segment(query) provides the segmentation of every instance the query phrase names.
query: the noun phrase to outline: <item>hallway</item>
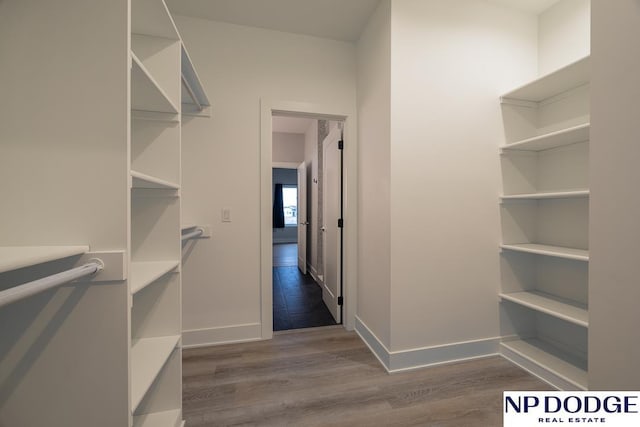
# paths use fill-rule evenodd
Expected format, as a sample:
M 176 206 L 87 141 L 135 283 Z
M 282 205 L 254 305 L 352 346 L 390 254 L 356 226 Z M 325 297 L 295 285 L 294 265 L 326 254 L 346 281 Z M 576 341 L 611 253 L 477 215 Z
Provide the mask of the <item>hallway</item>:
M 274 246 L 273 257 L 273 330 L 277 331 L 333 325 L 336 324 L 331 314 L 322 300 L 322 289 L 309 274 L 303 275 L 297 267 L 297 244 L 279 244 Z

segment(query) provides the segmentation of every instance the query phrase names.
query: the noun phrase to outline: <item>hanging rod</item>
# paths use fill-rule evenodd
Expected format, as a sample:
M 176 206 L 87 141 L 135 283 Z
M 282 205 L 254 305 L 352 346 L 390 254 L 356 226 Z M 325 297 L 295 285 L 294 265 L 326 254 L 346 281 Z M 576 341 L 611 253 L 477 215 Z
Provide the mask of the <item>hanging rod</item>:
M 202 105 L 197 98 L 192 88 L 186 78 L 185 78 L 183 74 L 182 77 L 181 75 L 182 81 L 190 96 L 196 105 L 199 111 L 200 111 L 204 110 Z
M 182 238 L 182 242 L 199 237 L 200 236 L 204 233 L 204 229 L 202 228 L 197 228 L 196 230 L 182 235 L 181 240 Z
M 0 307 L 7 305 L 59 286 L 77 279 L 95 274 L 104 269 L 104 263 L 99 259 L 92 259 L 91 262 L 81 266 L 33 281 L 22 284 L 0 292 Z

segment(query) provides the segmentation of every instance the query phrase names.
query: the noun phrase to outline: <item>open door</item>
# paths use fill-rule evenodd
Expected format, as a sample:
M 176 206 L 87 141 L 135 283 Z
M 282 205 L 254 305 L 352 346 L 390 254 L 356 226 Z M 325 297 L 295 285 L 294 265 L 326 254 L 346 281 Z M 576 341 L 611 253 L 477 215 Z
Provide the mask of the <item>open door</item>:
M 306 165 L 303 161 L 297 168 L 297 210 L 298 226 L 297 231 L 298 253 L 298 267 L 301 272 L 306 275 L 307 271 L 307 261 L 306 257 L 307 251 L 307 228 L 309 224 L 307 216 L 307 188 L 306 190 L 307 180 Z
M 342 134 L 340 129 L 336 128 L 328 134 L 323 144 L 323 224 L 322 228 L 323 242 L 324 275 L 323 300 L 337 323 L 341 323 L 342 283 L 341 284 L 342 234 L 342 167 L 341 144 Z

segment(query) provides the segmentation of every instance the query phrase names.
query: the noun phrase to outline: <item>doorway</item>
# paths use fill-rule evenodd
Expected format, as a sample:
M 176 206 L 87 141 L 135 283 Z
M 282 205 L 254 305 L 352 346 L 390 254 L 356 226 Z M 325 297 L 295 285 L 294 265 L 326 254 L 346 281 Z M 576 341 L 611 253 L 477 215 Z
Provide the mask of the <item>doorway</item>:
M 311 117 L 294 117 L 278 115 L 272 119 L 272 219 L 273 226 L 272 243 L 272 279 L 273 331 L 334 325 L 341 322 L 341 314 L 337 304 L 339 280 L 335 276 L 338 272 L 341 247 L 335 245 L 338 232 L 323 222 L 323 216 L 330 212 L 332 216 L 340 215 L 340 211 L 334 212 L 326 209 L 340 208 L 342 198 L 341 185 L 341 164 L 335 165 L 330 156 L 331 169 L 326 169 L 327 158 L 324 146 L 331 130 L 341 128 L 340 123 Z M 328 258 L 331 275 L 326 283 L 323 274 L 324 261 Z M 322 189 L 332 183 L 329 193 Z M 327 196 L 332 196 L 332 203 L 326 204 Z M 328 236 L 332 242 L 327 246 Z

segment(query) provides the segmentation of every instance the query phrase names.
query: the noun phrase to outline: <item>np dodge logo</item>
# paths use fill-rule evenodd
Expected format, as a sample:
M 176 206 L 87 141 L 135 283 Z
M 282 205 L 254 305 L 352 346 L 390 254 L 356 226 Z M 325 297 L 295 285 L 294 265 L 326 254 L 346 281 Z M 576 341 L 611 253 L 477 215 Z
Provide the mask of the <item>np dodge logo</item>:
M 625 427 L 640 426 L 640 392 L 614 392 L 503 392 L 503 418 L 505 427 L 522 427 L 567 424 L 578 424 L 605 425 L 609 427 Z

